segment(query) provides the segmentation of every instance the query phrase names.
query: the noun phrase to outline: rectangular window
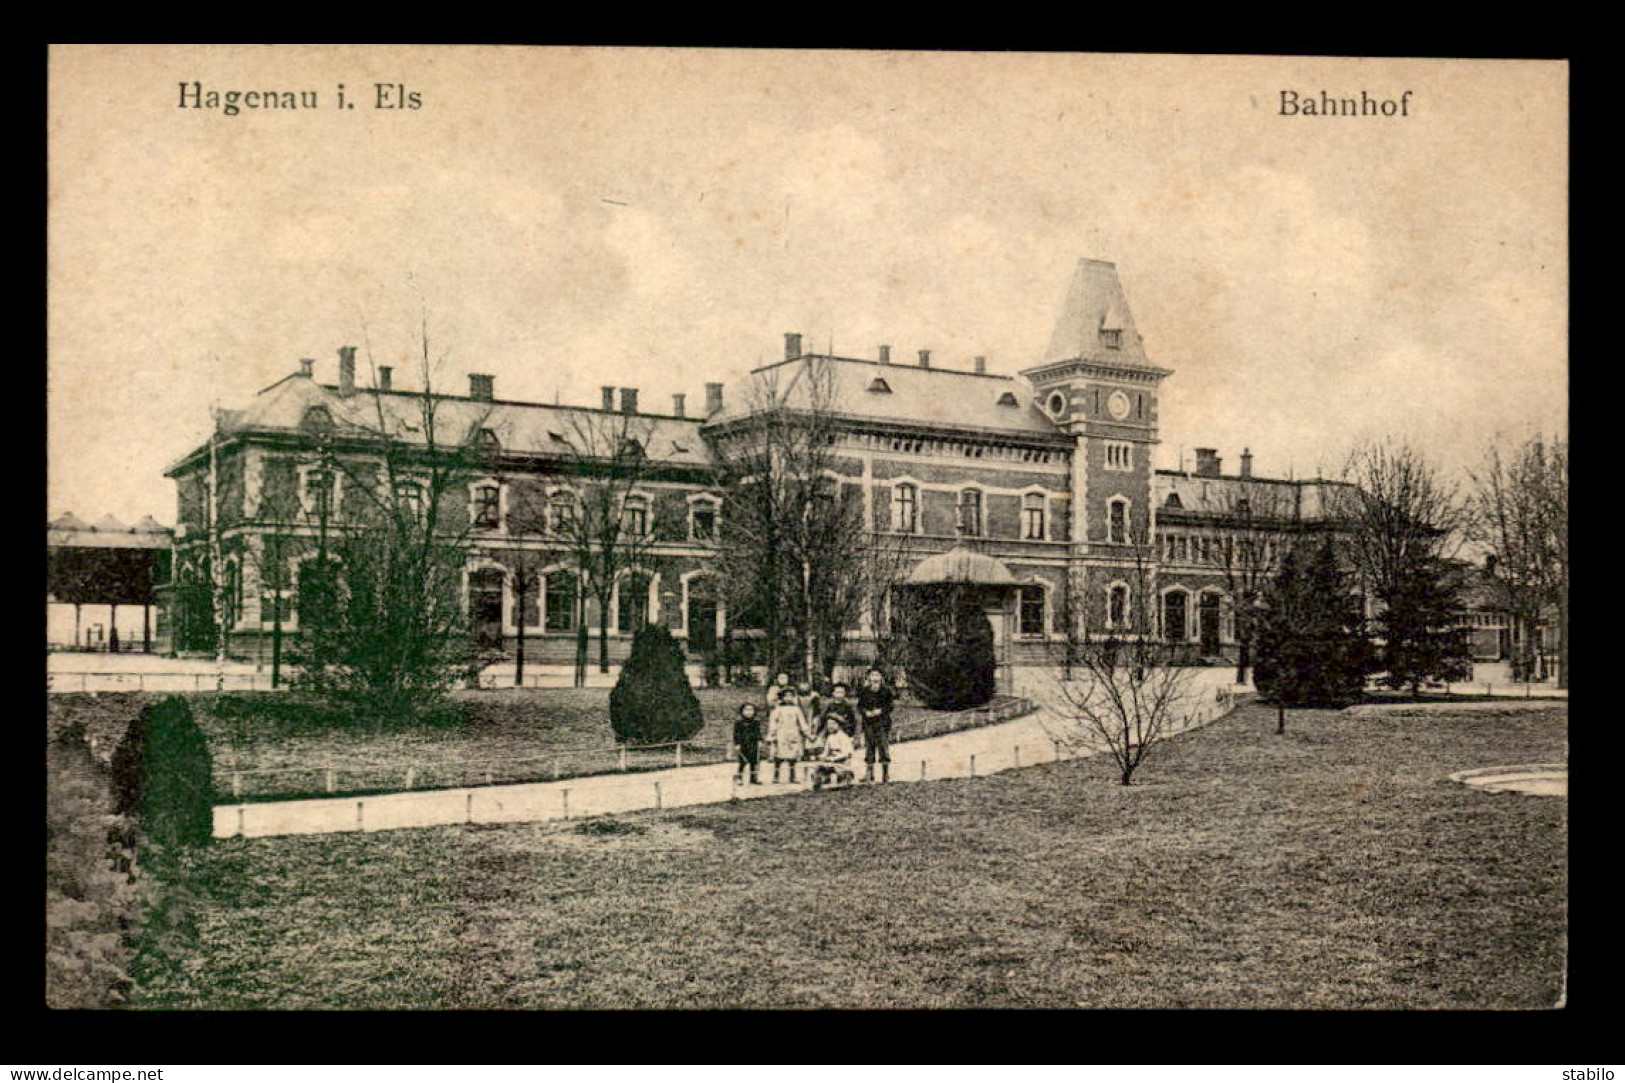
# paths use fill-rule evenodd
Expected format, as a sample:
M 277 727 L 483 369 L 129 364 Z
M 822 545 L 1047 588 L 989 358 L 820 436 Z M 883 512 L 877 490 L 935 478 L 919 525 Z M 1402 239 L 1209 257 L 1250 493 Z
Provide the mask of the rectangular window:
M 330 520 L 333 510 L 334 476 L 330 471 L 318 469 L 307 472 L 304 476 L 304 504 L 307 512 L 312 518 L 322 521 Z
M 554 572 L 545 577 L 545 630 L 549 632 L 567 632 L 574 629 L 576 602 L 576 578 L 569 572 Z
M 716 534 L 716 518 L 717 514 L 715 506 L 707 502 L 692 504 L 691 513 L 691 532 L 693 540 L 702 541 L 714 540 Z
M 1020 588 L 1019 607 L 1019 633 L 1024 636 L 1042 636 L 1045 631 L 1045 590 L 1040 586 L 1024 586 Z
M 476 488 L 474 504 L 474 526 L 479 529 L 498 529 L 501 524 L 501 497 L 500 488 L 495 485 L 483 485 Z
M 394 490 L 397 510 L 399 515 L 409 522 L 421 522 L 425 515 L 425 505 L 423 487 L 415 482 L 397 482 Z
M 643 499 L 639 497 L 632 497 L 627 499 L 623 507 L 622 530 L 628 537 L 642 537 L 648 533 L 648 509 Z
M 1112 441 L 1104 443 L 1104 452 L 1105 468 L 1114 471 L 1130 471 L 1133 467 L 1133 444 L 1125 442 Z
M 558 493 L 551 497 L 549 505 L 550 531 L 556 535 L 569 535 L 574 529 L 576 521 L 576 507 L 574 495 L 570 493 Z
M 961 535 L 970 536 L 980 536 L 982 532 L 982 495 L 979 490 L 968 489 L 961 492 L 958 508 L 958 530 Z
M 1123 500 L 1115 500 L 1110 503 L 1108 527 L 1108 542 L 1114 544 L 1124 544 L 1127 538 L 1127 521 L 1128 503 Z
M 892 492 L 894 530 L 911 534 L 917 532 L 918 516 L 918 499 L 916 486 L 908 484 L 902 484 L 895 487 Z
M 1047 514 L 1047 498 L 1041 494 L 1028 494 L 1023 497 L 1023 538 L 1030 540 L 1043 540 L 1045 536 L 1045 526 Z

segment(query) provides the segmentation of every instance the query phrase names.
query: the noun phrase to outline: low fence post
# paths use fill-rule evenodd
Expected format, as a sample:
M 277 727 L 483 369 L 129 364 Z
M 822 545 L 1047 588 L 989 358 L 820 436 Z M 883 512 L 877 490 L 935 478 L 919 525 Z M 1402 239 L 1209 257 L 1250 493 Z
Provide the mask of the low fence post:
M 654 782 L 655 802 L 655 808 L 658 810 L 662 809 L 662 799 L 661 784 L 658 780 Z
M 233 796 L 240 799 L 242 794 L 242 778 L 240 772 L 233 772 L 232 783 Z
M 1054 740 L 1052 743 L 1054 748 L 1055 760 L 1058 763 L 1061 759 L 1061 744 L 1059 740 Z
M 473 824 L 472 809 L 473 799 L 474 795 L 471 792 L 466 795 L 465 822 Z
M 926 773 L 927 765 L 926 760 L 922 759 L 920 762 L 920 780 L 923 781 L 926 779 Z
M 1013 769 L 1020 769 L 1020 751 L 1019 744 L 1013 747 L 1012 755 L 1013 757 Z
M 675 746 L 675 765 L 678 769 L 682 767 L 682 742 L 678 741 Z
M 972 752 L 969 757 L 969 777 L 975 778 L 976 774 L 976 755 Z
M 358 831 L 364 831 L 364 817 L 363 812 L 364 806 L 364 802 L 358 800 L 356 815 L 356 826 Z
M 409 790 L 414 787 L 415 777 L 415 767 L 409 766 L 406 771 L 404 784 L 404 788 Z
M 569 788 L 563 788 L 561 793 L 562 799 L 562 810 L 564 819 L 569 819 Z
M 242 837 L 246 836 L 245 825 L 245 806 L 238 805 L 237 814 L 237 836 Z
M 627 769 L 627 750 L 625 745 L 622 745 L 619 750 L 619 769 L 623 774 Z
M 331 793 L 335 792 L 335 771 L 330 768 L 325 770 L 325 786 L 326 792 Z

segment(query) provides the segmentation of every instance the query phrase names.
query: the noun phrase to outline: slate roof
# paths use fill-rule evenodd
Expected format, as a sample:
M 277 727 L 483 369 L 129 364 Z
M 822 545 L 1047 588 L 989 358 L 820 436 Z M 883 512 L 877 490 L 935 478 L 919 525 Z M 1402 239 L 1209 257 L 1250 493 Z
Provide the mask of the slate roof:
M 1080 260 L 1071 282 L 1044 358 L 1044 364 L 1076 358 L 1103 363 L 1151 368 L 1114 264 L 1086 258 Z M 1107 346 L 1101 335 L 1102 330 L 1120 331 L 1120 346 L 1114 349 Z
M 1153 494 L 1159 517 L 1175 518 L 1182 512 L 1194 517 L 1233 514 L 1237 509 L 1237 501 L 1245 499 L 1252 502 L 1251 513 L 1258 517 L 1291 516 L 1295 507 L 1304 520 L 1324 519 L 1333 512 L 1344 483 L 1319 479 L 1295 480 L 1257 477 L 1247 478 L 1232 475 L 1206 476 L 1178 471 L 1157 470 L 1153 477 Z M 1177 496 L 1177 506 L 1169 506 L 1169 495 Z
M 422 393 L 358 388 L 352 396 L 342 397 L 334 387 L 294 374 L 261 391 L 245 409 L 220 412 L 222 432 L 303 431 L 307 410 L 322 406 L 333 421 L 335 434 L 377 432 L 381 414 L 384 426 L 405 441 L 425 445 Z M 485 401 L 453 396 L 438 396 L 434 417 L 436 444 L 449 447 L 461 444 L 485 428 L 492 431 L 504 452 L 565 456 L 577 454 L 577 445 L 588 445 L 607 436 L 602 419 L 618 416 L 602 410 L 507 401 Z M 635 435 L 647 432 L 646 451 L 651 459 L 678 465 L 704 465 L 710 461 L 698 432 L 703 419 L 638 414 L 630 429 Z
M 813 388 L 828 381 L 827 404 L 830 411 L 845 418 L 1021 435 L 1058 436 L 1063 432 L 1033 403 L 1031 390 L 1025 383 L 1008 376 L 908 364 L 883 364 L 877 361 L 824 355 L 807 355 L 754 369 L 750 377 L 762 388 L 778 394 L 790 409 L 809 409 L 815 397 Z M 709 421 L 710 425 L 748 417 L 751 391 L 744 389 L 734 392 L 730 405 Z M 1014 403 L 1001 404 L 999 400 L 1008 394 Z

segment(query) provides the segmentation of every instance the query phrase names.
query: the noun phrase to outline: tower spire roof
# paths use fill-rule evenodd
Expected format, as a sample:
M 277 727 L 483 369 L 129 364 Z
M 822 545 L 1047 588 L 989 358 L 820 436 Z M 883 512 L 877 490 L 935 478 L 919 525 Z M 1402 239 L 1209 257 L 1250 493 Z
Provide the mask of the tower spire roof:
M 1084 258 L 1079 261 L 1045 355 L 1046 363 L 1076 358 L 1123 365 L 1152 367 L 1145 354 L 1114 264 L 1106 261 Z

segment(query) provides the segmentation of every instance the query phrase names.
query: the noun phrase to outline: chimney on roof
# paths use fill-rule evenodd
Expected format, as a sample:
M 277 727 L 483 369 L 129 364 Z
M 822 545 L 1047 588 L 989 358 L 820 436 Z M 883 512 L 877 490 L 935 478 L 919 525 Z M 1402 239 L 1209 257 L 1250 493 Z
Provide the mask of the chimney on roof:
M 486 374 L 470 374 L 469 375 L 469 399 L 488 402 L 494 400 L 494 376 Z
M 891 346 L 888 344 L 883 344 L 878 347 L 879 363 L 888 366 L 891 362 Z
M 1240 476 L 1245 479 L 1252 479 L 1252 456 L 1249 448 L 1245 448 L 1240 458 Z
M 802 336 L 798 333 L 786 333 L 784 337 L 785 343 L 785 359 L 790 360 L 802 356 L 802 348 L 801 344 Z
M 673 399 L 673 414 L 677 417 L 682 418 L 686 417 L 686 395 L 683 393 L 674 393 L 672 397 Z
M 974 373 L 981 375 L 986 375 L 986 356 L 977 356 L 974 360 Z
M 705 384 L 706 394 L 706 405 L 705 412 L 707 417 L 713 416 L 723 411 L 723 394 L 724 384 L 716 382 Z
M 603 386 L 601 389 L 601 408 L 606 411 L 614 411 L 615 388 L 612 386 Z
M 300 370 L 299 375 L 308 378 L 313 377 L 314 373 L 315 359 L 303 358 L 300 361 Z
M 338 390 L 341 397 L 348 397 L 354 394 L 356 389 L 355 376 L 355 346 L 342 346 L 338 349 L 339 361 L 339 385 Z
M 621 388 L 621 411 L 626 414 L 636 414 L 638 410 L 638 388 Z
M 392 366 L 379 366 L 377 376 L 378 390 L 388 391 L 392 390 Z
M 930 349 L 922 349 L 918 351 L 918 365 L 922 368 L 930 368 Z
M 1219 477 L 1221 472 L 1221 460 L 1215 449 L 1211 448 L 1194 448 L 1196 458 L 1195 475 L 1202 477 Z

